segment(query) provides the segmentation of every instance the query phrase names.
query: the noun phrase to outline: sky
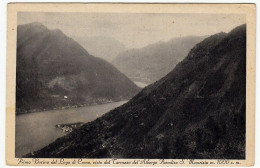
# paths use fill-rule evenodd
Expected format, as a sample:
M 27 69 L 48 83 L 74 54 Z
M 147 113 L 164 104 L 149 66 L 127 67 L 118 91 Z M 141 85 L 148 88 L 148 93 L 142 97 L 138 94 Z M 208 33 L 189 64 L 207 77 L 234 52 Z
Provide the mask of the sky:
M 161 41 L 166 41 L 176 37 L 182 37 L 191 35 L 196 36 L 212 35 L 221 32 L 228 32 L 237 26 L 246 23 L 246 16 L 241 14 L 184 14 L 170 13 L 166 14 L 142 13 L 71 13 L 37 12 L 18 12 L 18 25 L 34 22 L 40 22 L 50 29 L 60 29 L 68 36 L 72 38 L 91 36 L 102 36 L 111 37 L 122 43 L 128 48 L 141 48 L 147 45 Z

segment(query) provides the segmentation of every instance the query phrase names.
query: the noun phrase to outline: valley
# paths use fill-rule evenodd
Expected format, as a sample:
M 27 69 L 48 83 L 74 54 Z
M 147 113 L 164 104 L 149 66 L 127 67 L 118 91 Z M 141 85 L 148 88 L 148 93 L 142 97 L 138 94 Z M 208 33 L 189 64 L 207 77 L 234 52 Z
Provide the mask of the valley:
M 245 136 L 246 131 L 245 127 L 246 93 L 246 25 L 242 25 L 235 28 L 228 33 L 221 32 L 208 37 L 194 46 L 183 60 L 175 66 L 173 70 L 156 82 L 148 86 L 143 89 L 126 103 L 114 109 L 100 117 L 84 125 L 32 154 L 29 153 L 24 157 L 49 158 L 136 158 L 165 159 L 169 158 L 182 159 L 245 159 Z

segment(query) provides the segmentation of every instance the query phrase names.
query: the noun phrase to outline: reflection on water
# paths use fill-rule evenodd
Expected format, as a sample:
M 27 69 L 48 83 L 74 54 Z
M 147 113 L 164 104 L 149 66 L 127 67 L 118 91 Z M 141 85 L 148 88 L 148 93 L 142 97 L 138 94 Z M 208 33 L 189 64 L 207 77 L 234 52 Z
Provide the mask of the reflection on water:
M 148 84 L 142 82 L 134 81 L 134 82 L 138 87 L 143 88 L 147 86 Z
M 128 101 L 121 101 L 119 102 L 111 103 L 93 106 L 89 106 L 62 110 L 54 110 L 41 112 L 24 114 L 18 115 L 16 117 L 15 142 L 16 157 L 20 157 L 25 154 L 35 151 L 49 144 L 54 141 L 58 138 L 66 134 L 55 128 L 55 125 L 60 124 L 80 122 L 89 122 L 94 120 L 109 111 L 127 102 Z

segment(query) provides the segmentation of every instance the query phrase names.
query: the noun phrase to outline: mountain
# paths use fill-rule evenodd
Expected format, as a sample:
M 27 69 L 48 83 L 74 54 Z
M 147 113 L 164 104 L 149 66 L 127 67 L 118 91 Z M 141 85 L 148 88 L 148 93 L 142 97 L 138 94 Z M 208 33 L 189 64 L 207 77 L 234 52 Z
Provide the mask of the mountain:
M 129 101 L 125 104 L 109 112 L 94 121 L 88 123 L 40 150 L 26 156 L 27 157 L 39 157 L 48 158 L 53 157 L 64 158 L 146 158 L 205 159 L 245 159 L 245 111 L 246 105 L 245 101 L 246 97 L 246 25 L 241 25 L 227 34 L 223 33 L 216 34 L 207 38 L 195 46 L 189 53 L 185 59 L 181 62 L 168 74 L 156 83 L 152 84 L 145 88 Z
M 111 63 L 116 67 L 123 73 L 127 76 L 134 81 L 150 84 L 160 79 L 171 71 L 176 65 L 178 63 L 187 55 L 191 48 L 204 39 L 206 37 L 190 36 L 186 36 L 188 37 L 175 38 L 167 42 L 160 42 L 152 44 L 140 49 L 131 49 L 119 54 Z
M 114 66 L 102 59 L 90 55 L 85 49 L 72 39 L 63 34 L 60 30 L 50 30 L 40 23 L 32 23 L 18 26 L 17 43 L 17 58 L 16 91 L 16 111 L 18 112 L 39 111 L 75 105 L 85 105 L 99 103 L 104 103 L 110 101 L 115 101 L 132 98 L 139 90 L 137 86 L 123 74 L 117 70 Z
M 100 58 L 104 59 L 109 62 L 110 62 L 120 53 L 126 50 L 126 47 L 122 43 L 111 37 L 99 36 L 90 36 L 84 37 L 86 36 L 83 36 L 79 37 L 75 37 L 75 40 L 79 42 L 90 54 Z

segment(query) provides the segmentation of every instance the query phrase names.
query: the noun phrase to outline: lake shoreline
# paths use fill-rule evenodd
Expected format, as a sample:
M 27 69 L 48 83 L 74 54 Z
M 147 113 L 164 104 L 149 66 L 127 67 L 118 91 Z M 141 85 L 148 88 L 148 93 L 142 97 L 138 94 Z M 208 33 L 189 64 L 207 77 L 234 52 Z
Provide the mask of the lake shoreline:
M 119 102 L 124 101 L 128 101 L 131 99 L 122 99 L 120 100 L 111 101 L 107 102 L 103 102 L 88 104 L 84 104 L 69 106 L 58 107 L 47 109 L 37 110 L 33 111 L 21 112 L 18 113 L 16 112 L 17 117 L 19 115 L 20 115 L 32 113 L 38 113 L 47 111 L 62 110 L 77 108 L 84 107 L 93 106 L 106 104 Z
M 65 135 L 71 131 L 71 128 L 78 127 L 80 123 L 87 123 L 95 120 L 103 115 L 120 106 L 126 103 L 128 101 L 119 101 L 117 102 L 100 104 L 100 105 L 79 107 L 77 108 L 73 108 L 61 110 L 52 110 L 48 111 L 40 112 L 27 113 L 26 115 L 17 115 L 15 121 L 16 119 L 15 132 L 15 154 L 17 157 L 21 157 L 26 154 L 31 152 L 36 151 L 53 142 L 57 139 Z M 61 129 L 58 127 L 62 127 Z

